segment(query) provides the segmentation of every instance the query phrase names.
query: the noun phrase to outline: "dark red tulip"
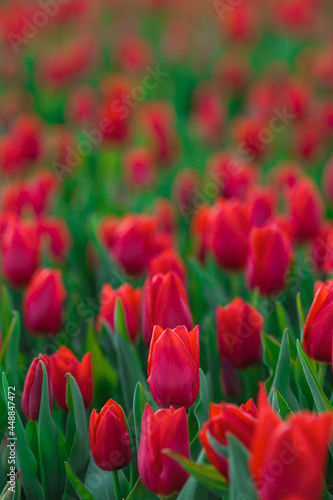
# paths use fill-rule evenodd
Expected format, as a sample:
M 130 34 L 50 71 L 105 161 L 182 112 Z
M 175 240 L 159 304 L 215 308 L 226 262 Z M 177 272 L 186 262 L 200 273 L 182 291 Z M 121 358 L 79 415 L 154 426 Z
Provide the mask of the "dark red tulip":
M 100 310 L 99 311 L 97 319 L 97 328 L 99 331 L 102 327 L 102 321 L 105 320 L 110 326 L 113 331 L 115 325 L 114 323 L 115 319 L 114 317 L 117 298 L 120 299 L 124 312 L 126 325 L 128 334 L 132 342 L 134 343 L 139 333 L 140 325 L 141 297 L 141 289 L 139 288 L 134 289 L 131 285 L 125 283 L 115 290 L 109 284 L 105 284 L 102 289 Z
M 217 337 L 220 354 L 222 358 L 226 358 L 234 368 L 243 369 L 260 362 L 262 354 L 261 335 L 263 331 L 264 319 L 262 315 L 252 306 L 244 301 L 241 297 L 236 297 L 231 303 L 223 307 L 219 305 L 216 310 L 216 319 Z
M 21 287 L 27 284 L 38 266 L 39 260 L 40 241 L 36 224 L 30 223 L 17 219 L 8 223 L 3 235 L 1 243 L 1 261 L 2 273 L 12 286 L 17 287 Z
M 166 497 L 179 492 L 187 480 L 188 475 L 180 465 L 170 457 L 163 453 L 163 450 L 168 449 L 189 459 L 189 434 L 186 414 L 184 407 L 174 411 L 173 408 L 158 410 L 155 414 L 150 406 L 146 404 L 141 423 L 141 435 L 138 453 L 138 468 L 140 477 L 144 485 L 156 495 Z
M 177 408 L 183 406 L 187 408 L 191 407 L 195 401 L 198 395 L 200 383 L 199 364 L 199 354 L 200 350 L 199 339 L 199 325 L 189 332 L 185 326 L 178 326 L 173 329 L 168 328 L 164 331 L 160 326 L 155 326 L 149 348 L 148 367 L 148 381 L 152 395 L 155 401 L 160 407 L 167 408 L 171 405 Z
M 23 315 L 26 328 L 33 334 L 39 336 L 54 335 L 58 333 L 63 324 L 64 301 L 66 297 L 67 293 L 64 287 L 61 270 L 52 269 L 40 269 L 34 274 L 25 291 L 23 299 Z
M 224 268 L 233 271 L 241 270 L 245 267 L 248 250 L 248 243 L 250 227 L 250 215 L 248 206 L 236 200 L 219 200 L 212 209 L 210 213 L 209 223 L 209 246 L 219 265 Z
M 148 347 L 150 343 L 154 326 L 159 325 L 162 329 L 173 328 L 180 325 L 184 325 L 188 330 L 192 330 L 192 318 L 187 295 L 184 285 L 181 280 L 174 272 L 171 271 L 166 274 L 158 274 L 146 280 L 143 291 L 142 316 L 142 329 L 143 339 Z
M 66 400 L 66 393 L 67 379 L 66 374 L 70 373 L 75 379 L 81 392 L 85 408 L 87 409 L 91 404 L 93 397 L 94 385 L 93 387 L 92 355 L 90 352 L 86 353 L 80 362 L 71 350 L 65 346 L 61 346 L 56 353 L 50 357 L 51 371 L 52 380 L 55 400 L 58 406 L 64 411 L 68 411 L 68 408 Z
M 251 225 L 257 226 L 261 226 L 267 222 L 273 215 L 276 203 L 276 196 L 273 188 L 269 187 L 258 187 L 251 190 L 247 199 L 248 204 L 249 203 L 251 215 Z
M 38 421 L 41 399 L 43 380 L 43 371 L 41 362 L 44 362 L 48 377 L 48 382 L 49 404 L 52 412 L 53 406 L 53 389 L 51 377 L 51 370 L 49 357 L 45 355 L 40 355 L 39 357 L 34 359 L 31 364 L 27 373 L 24 384 L 21 403 L 22 411 L 29 420 Z
M 89 429 L 89 440 L 92 456 L 94 461 L 99 468 L 106 471 L 117 471 L 127 466 L 131 460 L 130 440 L 123 410 L 114 400 L 110 399 L 104 406 L 99 414 L 94 408 L 90 416 Z
M 288 197 L 291 222 L 297 239 L 304 241 L 315 238 L 318 234 L 323 213 L 323 206 L 319 190 L 312 180 L 308 179 L 301 179 L 289 190 Z
M 262 295 L 268 295 L 280 292 L 286 285 L 288 272 L 291 259 L 291 253 L 290 244 L 285 235 L 276 224 L 272 223 L 261 227 L 255 227 L 251 230 L 250 237 L 250 245 L 246 268 L 246 277 L 248 285 L 252 289 L 258 288 Z

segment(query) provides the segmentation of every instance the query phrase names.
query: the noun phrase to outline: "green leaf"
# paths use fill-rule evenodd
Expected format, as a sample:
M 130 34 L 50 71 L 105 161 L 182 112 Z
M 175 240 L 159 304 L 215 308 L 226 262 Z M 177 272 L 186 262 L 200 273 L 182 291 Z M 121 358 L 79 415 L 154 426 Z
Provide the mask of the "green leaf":
M 21 498 L 22 481 L 21 478 L 21 471 L 15 473 L 15 485 L 14 492 L 8 489 L 12 487 L 12 486 L 10 482 L 8 482 L 0 495 L 0 500 L 20 500 Z
M 194 404 L 193 408 L 194 414 L 197 419 L 199 427 L 199 431 L 201 429 L 203 424 L 209 419 L 209 391 L 207 379 L 202 369 L 200 367 L 200 388 L 198 396 Z
M 303 340 L 303 333 L 305 321 L 305 315 L 304 317 L 303 307 L 301 301 L 301 296 L 299 292 L 296 299 L 298 316 L 300 332 L 300 337 L 301 343 Z
M 20 318 L 17 312 L 14 311 L 11 323 L 1 350 L 1 359 L 4 364 L 5 368 L 6 375 L 10 385 L 15 386 L 17 385 L 17 378 L 18 372 L 17 368 L 18 364 L 19 338 L 20 340 Z
M 12 312 L 13 307 L 11 298 L 7 287 L 3 286 L 1 289 L 0 306 L 0 328 L 5 339 L 12 320 Z
M 264 362 L 269 369 L 274 372 L 276 368 L 280 351 L 280 345 L 275 338 L 264 333 L 262 336 L 264 344 L 264 356 L 263 358 Z
M 256 492 L 252 482 L 248 468 L 249 453 L 239 441 L 229 434 L 228 436 L 229 450 L 229 500 L 238 500 L 241 498 L 245 498 L 248 500 L 257 500 Z
M 279 391 L 275 388 L 273 388 L 273 396 L 272 405 L 275 411 L 280 415 L 282 419 L 284 419 L 291 413 L 292 413 L 290 408 L 285 400 Z
M 125 317 L 123 306 L 121 301 L 119 297 L 116 300 L 116 302 L 114 314 L 114 320 L 115 330 L 117 330 L 123 337 L 127 342 L 130 342 L 128 335 Z
M 289 347 L 287 330 L 285 330 L 282 339 L 281 347 L 275 372 L 272 383 L 271 389 L 269 393 L 269 398 L 272 403 L 273 395 L 273 389 L 276 388 L 280 393 L 285 395 L 289 405 L 292 410 L 299 410 L 299 404 L 294 394 L 291 389 L 290 384 L 290 365 L 291 363 Z
M 158 497 L 154 494 L 145 488 L 139 477 L 134 487 L 128 496 L 126 500 L 158 500 L 159 497 Z
M 140 440 L 141 432 L 141 422 L 146 403 L 148 402 L 142 384 L 138 382 L 135 389 L 133 401 L 133 415 L 135 431 L 136 443 L 137 450 L 138 449 Z
M 181 491 L 177 497 L 177 500 L 189 500 L 187 499 L 196 500 L 208 500 L 209 492 L 203 485 L 199 483 L 195 477 L 190 476 Z M 201 450 L 200 454 L 198 458 L 197 463 L 203 463 L 205 456 L 204 450 Z
M 62 454 L 64 439 L 59 430 L 56 426 L 52 418 L 49 403 L 48 380 L 48 375 L 44 364 L 41 360 L 43 371 L 43 380 L 41 400 L 38 424 L 38 438 L 39 460 L 42 482 L 48 500 L 60 500 L 64 485 L 65 475 L 65 471 L 63 467 L 63 459 Z
M 164 453 L 171 457 L 189 473 L 193 476 L 210 491 L 216 495 L 220 496 L 228 491 L 228 486 L 224 477 L 211 465 L 194 463 L 180 454 L 172 452 L 171 450 L 164 450 Z
M 88 490 L 77 477 L 68 462 L 65 462 L 65 467 L 67 475 L 73 487 L 78 494 L 81 500 L 95 500 L 94 498 Z
M 16 408 L 15 423 L 15 437 L 17 438 L 16 445 L 16 465 L 18 469 L 22 469 L 22 486 L 27 500 L 45 500 L 45 495 L 41 484 L 38 479 L 37 474 L 38 466 L 34 455 L 29 447 L 23 425 L 17 409 Z M 8 384 L 5 373 L 2 374 L 2 385 L 4 392 L 5 400 L 8 402 L 7 398 L 8 394 Z
M 67 404 L 69 409 L 69 413 L 67 421 L 66 440 L 66 448 L 69 448 L 68 463 L 73 467 L 78 478 L 83 481 L 85 476 L 90 459 L 90 452 L 88 434 L 88 428 L 85 410 L 80 389 L 79 388 L 76 381 L 71 374 L 67 374 Z M 69 482 L 66 480 L 65 495 L 69 493 L 70 489 Z
M 315 375 L 310 363 L 299 341 L 297 341 L 297 349 L 304 373 L 306 378 L 313 397 L 314 402 L 318 412 L 330 411 L 332 410 L 332 406 L 320 385 L 316 376 Z

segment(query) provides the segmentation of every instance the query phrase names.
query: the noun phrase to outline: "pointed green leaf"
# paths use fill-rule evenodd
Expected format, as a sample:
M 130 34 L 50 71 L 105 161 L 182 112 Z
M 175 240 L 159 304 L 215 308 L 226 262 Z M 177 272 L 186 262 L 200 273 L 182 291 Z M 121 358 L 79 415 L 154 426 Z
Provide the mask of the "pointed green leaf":
M 93 496 L 91 494 L 78 478 L 72 469 L 68 462 L 65 462 L 65 467 L 67 475 L 73 487 L 80 497 L 81 500 L 95 500 Z
M 128 496 L 126 500 L 158 500 L 159 497 L 158 497 L 154 494 L 145 488 L 145 487 L 139 478 L 134 487 Z
M 228 436 L 229 450 L 229 500 L 238 500 L 241 498 L 245 498 L 248 500 L 257 500 L 256 492 L 252 482 L 248 468 L 249 453 L 241 443 L 231 435 Z

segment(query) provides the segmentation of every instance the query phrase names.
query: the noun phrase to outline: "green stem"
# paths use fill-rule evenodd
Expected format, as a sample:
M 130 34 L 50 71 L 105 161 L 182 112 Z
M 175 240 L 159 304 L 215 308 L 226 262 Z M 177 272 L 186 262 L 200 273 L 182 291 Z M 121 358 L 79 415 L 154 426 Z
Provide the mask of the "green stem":
M 120 486 L 118 474 L 118 471 L 112 471 L 114 488 L 115 496 L 116 500 L 122 500 L 122 498 Z
M 132 491 L 134 485 L 133 482 L 134 477 L 133 464 L 131 459 L 130 464 L 130 491 Z
M 317 374 L 318 382 L 319 382 L 321 387 L 324 389 L 325 377 L 326 376 L 327 364 L 321 363 L 319 363 L 318 366 L 318 370 Z

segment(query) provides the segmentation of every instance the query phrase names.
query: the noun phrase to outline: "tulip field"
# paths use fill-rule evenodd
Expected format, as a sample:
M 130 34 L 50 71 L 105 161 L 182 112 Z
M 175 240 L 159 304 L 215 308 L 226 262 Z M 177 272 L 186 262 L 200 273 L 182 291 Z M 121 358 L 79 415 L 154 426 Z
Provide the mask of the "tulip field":
M 333 381 L 332 362 L 333 308 L 333 5 L 331 0 L 0 0 L 0 500 L 333 500 Z

